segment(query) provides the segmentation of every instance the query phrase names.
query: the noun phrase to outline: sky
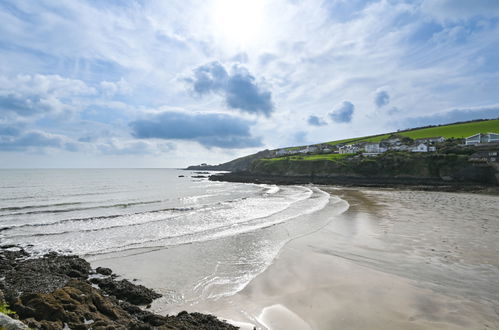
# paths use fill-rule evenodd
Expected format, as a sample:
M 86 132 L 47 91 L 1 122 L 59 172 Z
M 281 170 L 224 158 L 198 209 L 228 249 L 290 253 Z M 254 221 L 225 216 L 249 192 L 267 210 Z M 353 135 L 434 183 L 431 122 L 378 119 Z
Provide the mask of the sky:
M 413 127 L 483 118 L 499 118 L 499 0 L 276 0 L 120 1 L 0 0 L 0 168 L 131 167 L 179 167 L 202 163 L 217 164 L 265 149 L 310 144 L 392 131 Z

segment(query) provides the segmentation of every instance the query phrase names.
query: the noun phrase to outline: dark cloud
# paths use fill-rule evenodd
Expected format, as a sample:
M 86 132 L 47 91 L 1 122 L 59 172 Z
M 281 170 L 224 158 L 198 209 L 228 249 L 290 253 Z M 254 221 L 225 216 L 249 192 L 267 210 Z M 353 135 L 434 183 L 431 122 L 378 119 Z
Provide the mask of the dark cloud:
M 401 129 L 424 126 L 431 125 L 438 125 L 480 119 L 490 119 L 499 118 L 499 106 L 493 106 L 489 107 L 486 107 L 474 109 L 457 109 L 442 113 L 438 113 L 433 115 L 409 118 L 404 119 L 400 124 Z
M 0 136 L 8 136 L 12 137 L 19 136 L 21 132 L 21 130 L 19 127 L 11 125 L 4 125 L 0 124 Z
M 226 90 L 226 100 L 227 104 L 230 108 L 239 109 L 251 113 L 261 113 L 269 117 L 273 110 L 273 106 L 271 98 L 271 92 L 263 90 L 255 84 L 254 78 L 245 70 L 241 70 L 234 74 L 229 78 Z
M 194 76 L 185 80 L 192 85 L 193 89 L 197 94 L 202 95 L 209 93 L 217 93 L 222 95 L 225 99 L 228 108 L 237 109 L 248 113 L 263 114 L 268 117 L 274 109 L 271 92 L 263 88 L 257 84 L 254 77 L 243 67 L 233 66 L 230 73 L 218 62 L 212 62 L 194 69 Z
M 0 94 L 0 110 L 4 111 L 8 111 L 16 113 L 21 116 L 30 116 L 39 113 L 47 112 L 52 110 L 53 106 L 53 101 L 52 104 L 47 100 L 35 95 L 23 95 L 15 93 L 10 93 L 6 94 Z
M 323 120 L 317 116 L 313 115 L 310 115 L 308 119 L 308 124 L 314 126 L 323 126 L 328 124 Z
M 375 105 L 379 108 L 389 104 L 390 102 L 390 97 L 387 91 L 381 90 L 376 93 L 374 101 Z
M 332 120 L 338 123 L 347 123 L 351 122 L 354 111 L 354 106 L 351 102 L 347 101 L 344 101 L 340 107 L 329 114 Z
M 252 122 L 233 116 L 222 114 L 190 114 L 179 112 L 164 112 L 145 119 L 135 121 L 130 123 L 134 137 L 144 139 L 155 138 L 162 139 L 185 140 L 195 141 L 206 147 L 235 148 L 257 147 L 262 145 L 260 138 L 255 138 L 250 135 L 250 128 Z
M 218 92 L 222 91 L 226 88 L 227 82 L 229 76 L 227 72 L 223 66 L 218 62 L 212 62 L 194 69 L 194 78 L 188 78 L 187 81 L 191 83 L 195 92 L 201 95 L 206 94 L 212 92 Z

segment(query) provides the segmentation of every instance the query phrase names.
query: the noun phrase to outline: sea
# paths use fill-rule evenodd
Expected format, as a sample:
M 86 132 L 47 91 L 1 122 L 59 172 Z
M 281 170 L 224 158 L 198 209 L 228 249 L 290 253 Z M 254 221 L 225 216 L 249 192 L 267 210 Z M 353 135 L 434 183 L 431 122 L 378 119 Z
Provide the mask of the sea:
M 313 215 L 332 201 L 337 204 L 337 214 L 348 208 L 348 203 L 313 186 L 283 186 L 209 181 L 207 173 L 172 169 L 18 169 L 13 170 L 0 170 L 0 241 L 2 245 L 13 244 L 20 245 L 34 255 L 42 255 L 51 251 L 82 256 L 88 260 L 101 262 L 106 265 L 105 260 L 120 258 L 126 263 L 126 257 L 145 254 L 158 250 L 181 251 L 164 255 L 162 260 L 149 258 L 149 263 L 176 264 L 175 269 L 165 274 L 164 292 L 173 301 L 197 300 L 200 296 L 215 297 L 233 294 L 244 287 L 249 281 L 267 268 L 286 242 L 322 227 L 332 219 L 314 219 Z M 181 262 L 167 259 L 178 259 L 178 253 L 182 254 Z M 154 265 L 141 264 L 146 268 Z

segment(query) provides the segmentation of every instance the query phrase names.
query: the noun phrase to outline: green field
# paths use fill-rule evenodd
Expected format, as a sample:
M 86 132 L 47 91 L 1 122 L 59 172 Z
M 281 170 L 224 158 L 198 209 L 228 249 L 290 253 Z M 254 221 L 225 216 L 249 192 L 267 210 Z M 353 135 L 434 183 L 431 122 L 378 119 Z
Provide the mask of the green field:
M 372 136 L 361 137 L 327 142 L 329 144 L 334 145 L 342 143 L 355 142 L 379 142 L 393 134 L 397 134 L 409 137 L 413 139 L 441 136 L 447 138 L 464 138 L 479 133 L 486 133 L 488 132 L 499 133 L 499 119 L 465 123 L 417 129 Z

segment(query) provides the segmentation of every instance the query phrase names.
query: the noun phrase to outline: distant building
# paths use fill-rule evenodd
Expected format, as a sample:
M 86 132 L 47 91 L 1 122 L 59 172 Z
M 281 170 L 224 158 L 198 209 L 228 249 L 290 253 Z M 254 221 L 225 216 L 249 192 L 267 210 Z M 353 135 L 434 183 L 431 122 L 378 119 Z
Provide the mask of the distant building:
M 445 138 L 440 136 L 441 137 L 433 137 L 423 138 L 415 139 L 415 143 L 417 144 L 422 143 L 429 143 L 431 144 L 444 142 L 445 140 Z
M 495 133 L 489 133 L 479 133 L 466 138 L 465 139 L 465 144 L 468 145 L 474 145 L 483 143 L 487 143 L 498 142 L 499 144 L 499 134 Z
M 351 144 L 349 145 L 345 145 L 340 147 L 339 149 L 339 153 L 342 154 L 356 153 L 359 151 L 359 147 L 355 145 L 351 145 Z
M 421 143 L 419 144 L 414 147 L 413 147 L 411 151 L 414 152 L 428 152 L 429 150 L 427 145 L 423 143 Z
M 278 149 L 276 152 L 276 156 L 283 156 L 291 154 L 291 151 L 287 149 Z
M 380 143 L 368 143 L 364 145 L 364 150 L 366 153 L 370 153 L 377 154 L 387 151 L 387 148 L 380 145 Z

